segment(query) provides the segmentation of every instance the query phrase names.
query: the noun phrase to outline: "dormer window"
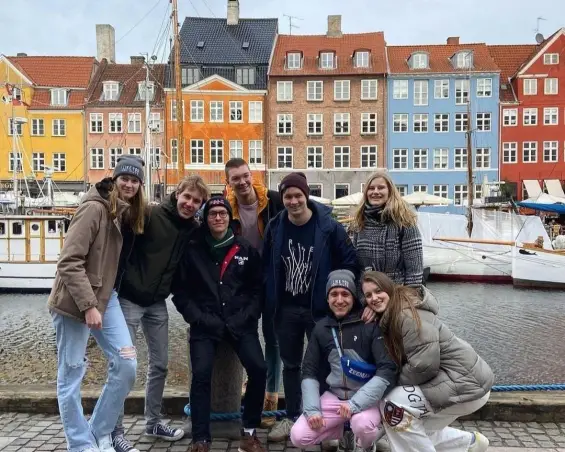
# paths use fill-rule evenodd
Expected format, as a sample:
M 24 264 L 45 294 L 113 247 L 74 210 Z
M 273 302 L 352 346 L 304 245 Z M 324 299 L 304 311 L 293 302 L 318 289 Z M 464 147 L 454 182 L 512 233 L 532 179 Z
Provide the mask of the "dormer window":
M 469 69 L 473 67 L 473 55 L 472 51 L 463 51 L 456 53 L 454 58 L 455 62 L 455 67 L 458 69 Z
M 429 61 L 428 54 L 424 53 L 414 53 L 410 58 L 410 67 L 413 69 L 427 69 L 429 66 Z
M 302 54 L 299 52 L 291 52 L 287 53 L 287 69 L 293 70 L 300 69 L 302 65 Z
M 200 73 L 199 68 L 195 67 L 181 67 L 181 82 L 182 86 L 192 85 L 190 84 L 197 83 L 200 79 Z
M 355 52 L 354 61 L 355 67 L 360 68 L 367 68 L 369 67 L 369 63 L 370 53 L 369 51 L 364 50 L 362 51 L 357 51 Z
M 334 52 L 321 52 L 320 55 L 320 68 L 323 69 L 333 69 L 337 67 L 337 59 L 335 56 Z
M 155 86 L 154 82 L 150 81 L 146 86 L 146 81 L 143 81 L 138 83 L 138 96 L 139 100 L 144 101 L 146 100 L 146 96 L 147 96 L 149 101 L 153 101 L 155 92 Z
M 117 101 L 119 97 L 119 83 L 117 82 L 104 82 L 103 87 L 103 100 L 106 101 Z
M 57 89 L 51 89 L 51 106 L 66 106 L 67 104 L 67 90 L 65 89 L 55 88 Z

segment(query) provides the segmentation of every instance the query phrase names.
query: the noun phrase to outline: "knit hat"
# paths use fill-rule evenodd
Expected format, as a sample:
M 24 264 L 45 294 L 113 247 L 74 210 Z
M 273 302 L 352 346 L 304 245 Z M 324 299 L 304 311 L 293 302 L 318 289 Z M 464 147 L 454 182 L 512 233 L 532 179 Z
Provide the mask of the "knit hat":
M 339 287 L 344 288 L 350 291 L 355 298 L 357 296 L 356 292 L 355 277 L 353 273 L 349 270 L 342 269 L 338 270 L 334 270 L 328 275 L 328 279 L 326 287 L 326 297 L 332 288 Z
M 128 175 L 136 177 L 143 183 L 144 181 L 144 172 L 143 167 L 145 166 L 145 162 L 140 158 L 136 156 L 127 155 L 125 156 L 120 156 L 117 160 L 113 175 L 114 180 L 118 177 L 122 175 Z
M 204 224 L 207 224 L 207 220 L 209 213 L 210 209 L 214 207 L 223 207 L 227 210 L 229 217 L 230 224 L 233 219 L 233 215 L 231 206 L 225 197 L 221 196 L 212 196 L 206 203 L 204 207 L 203 214 Z
M 285 190 L 291 187 L 295 187 L 301 190 L 304 194 L 308 201 L 310 190 L 307 181 L 306 175 L 301 172 L 293 172 L 284 177 L 281 182 L 279 186 L 279 192 L 282 197 Z

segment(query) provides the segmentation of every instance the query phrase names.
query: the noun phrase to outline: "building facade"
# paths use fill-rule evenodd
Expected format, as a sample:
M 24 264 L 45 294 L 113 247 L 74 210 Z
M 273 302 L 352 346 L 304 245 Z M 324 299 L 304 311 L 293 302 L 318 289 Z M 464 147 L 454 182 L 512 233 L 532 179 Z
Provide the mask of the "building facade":
M 269 187 L 276 190 L 283 177 L 294 171 L 303 171 L 306 175 L 313 195 L 331 199 L 335 199 L 361 191 L 369 175 L 378 167 L 384 167 L 386 90 L 385 85 L 386 61 L 384 33 L 343 34 L 341 30 L 341 16 L 329 16 L 327 34 L 320 36 L 278 36 L 269 76 L 268 160 Z
M 387 46 L 387 53 L 389 62 L 387 128 L 387 166 L 395 183 L 403 195 L 419 191 L 451 199 L 454 203 L 446 207 L 433 208 L 437 212 L 452 212 L 462 213 L 466 205 L 468 189 L 468 146 L 467 133 L 470 126 L 475 198 L 482 198 L 485 180 L 490 183 L 498 181 L 498 99 L 500 72 L 484 44 L 459 44 L 459 38 L 449 38 L 446 45 L 398 46 Z

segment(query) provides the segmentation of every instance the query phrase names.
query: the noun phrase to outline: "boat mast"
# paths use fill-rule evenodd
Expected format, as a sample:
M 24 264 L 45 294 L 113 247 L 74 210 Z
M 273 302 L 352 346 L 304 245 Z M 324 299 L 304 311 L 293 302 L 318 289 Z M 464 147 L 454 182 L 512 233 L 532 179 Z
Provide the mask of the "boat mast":
M 467 230 L 469 237 L 471 237 L 473 226 L 473 217 L 472 208 L 474 201 L 473 165 L 472 140 L 472 132 L 471 101 L 471 92 L 472 94 L 471 85 L 471 77 L 469 77 L 469 90 L 467 104 L 467 129 L 466 133 L 467 145 L 467 173 L 468 181 L 467 179 L 468 191 L 467 224 Z
M 184 157 L 183 114 L 182 89 L 181 78 L 180 51 L 179 21 L 178 18 L 178 0 L 172 0 L 172 13 L 174 41 L 174 63 L 175 76 L 174 74 L 175 84 L 176 114 L 177 122 L 177 137 L 178 183 L 184 176 L 184 170 L 185 168 Z

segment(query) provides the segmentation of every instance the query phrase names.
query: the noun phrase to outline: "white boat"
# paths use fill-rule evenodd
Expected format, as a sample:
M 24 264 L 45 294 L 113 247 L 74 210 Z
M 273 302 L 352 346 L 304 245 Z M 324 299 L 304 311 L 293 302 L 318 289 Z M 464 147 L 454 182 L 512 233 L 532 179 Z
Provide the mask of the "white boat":
M 550 288 L 553 289 L 565 289 L 565 253 L 564 251 L 535 248 L 521 244 L 514 247 L 512 252 L 513 258 L 512 272 L 514 285 L 520 287 Z

